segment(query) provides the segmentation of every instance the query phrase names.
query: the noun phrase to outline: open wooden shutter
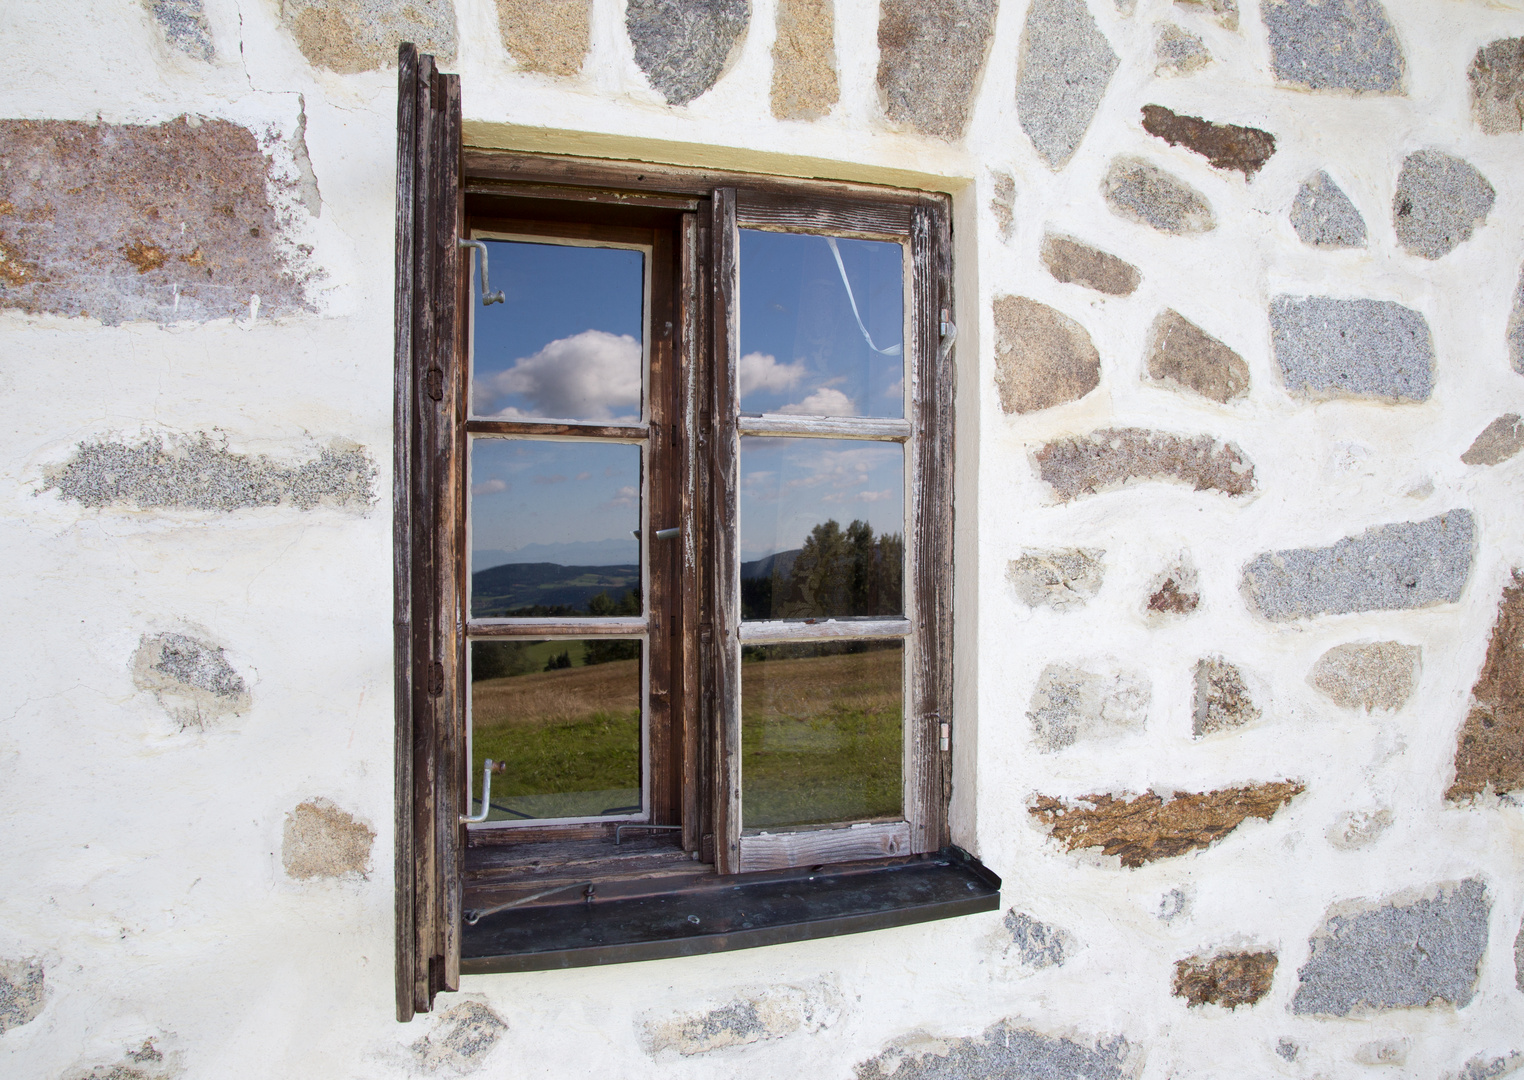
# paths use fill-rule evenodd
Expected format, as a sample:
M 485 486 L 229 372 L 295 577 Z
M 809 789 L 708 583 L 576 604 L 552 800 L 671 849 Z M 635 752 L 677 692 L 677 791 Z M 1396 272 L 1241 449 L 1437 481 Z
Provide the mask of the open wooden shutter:
M 464 220 L 460 189 L 461 103 L 458 77 L 437 72 L 433 58 L 404 43 L 399 54 L 394 472 L 396 779 L 396 984 L 399 1021 L 428 1010 L 437 991 L 457 989 L 460 963 L 460 856 L 464 829 L 459 820 L 465 794 L 461 704 L 464 649 L 459 596 L 461 433 L 463 335 L 459 238 Z

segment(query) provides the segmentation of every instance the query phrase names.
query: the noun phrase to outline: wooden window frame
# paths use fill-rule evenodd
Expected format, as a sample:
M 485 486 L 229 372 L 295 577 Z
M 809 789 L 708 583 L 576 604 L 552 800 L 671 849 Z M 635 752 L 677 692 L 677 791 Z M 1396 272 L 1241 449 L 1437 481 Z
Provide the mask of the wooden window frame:
M 867 859 L 890 864 L 947 850 L 952 718 L 953 388 L 949 199 L 939 193 L 460 147 L 459 81 L 404 44 L 400 56 L 394 513 L 395 519 L 397 762 L 397 1007 L 400 1020 L 429 1009 L 435 992 L 459 988 L 464 885 L 471 859 L 488 868 L 513 862 L 515 846 L 561 852 L 584 867 L 617 836 L 613 822 L 470 830 L 459 821 L 471 798 L 464 725 L 469 688 L 468 637 L 594 635 L 600 628 L 586 620 L 472 620 L 467 612 L 466 463 L 470 435 L 547 436 L 642 442 L 653 454 L 664 439 L 676 470 L 646 484 L 648 527 L 678 526 L 668 603 L 651 602 L 638 630 L 671 636 L 670 663 L 653 664 L 645 709 L 668 708 L 668 718 L 651 720 L 652 740 L 665 740 L 667 793 L 652 791 L 650 824 L 678 825 L 688 876 L 749 875 Z M 466 398 L 471 270 L 457 243 L 472 233 L 467 203 L 587 208 L 587 220 L 655 215 L 666 221 L 654 234 L 674 272 L 653 275 L 670 285 L 671 327 L 651 334 L 651 425 L 589 425 L 471 419 Z M 743 227 L 898 241 L 909 246 L 906 350 L 907 409 L 904 419 L 737 415 L 737 235 Z M 773 831 L 742 831 L 740 816 L 740 654 L 742 644 L 891 636 L 905 641 L 905 822 Z M 741 622 L 737 522 L 739 441 L 745 435 L 868 439 L 907 446 L 906 609 L 902 619 Z M 516 217 L 513 230 L 533 234 L 533 223 Z M 564 218 L 543 231 L 568 236 Z M 630 875 L 650 874 L 647 864 L 631 862 Z M 657 392 L 674 410 L 661 416 Z M 642 542 L 646 561 L 661 550 Z

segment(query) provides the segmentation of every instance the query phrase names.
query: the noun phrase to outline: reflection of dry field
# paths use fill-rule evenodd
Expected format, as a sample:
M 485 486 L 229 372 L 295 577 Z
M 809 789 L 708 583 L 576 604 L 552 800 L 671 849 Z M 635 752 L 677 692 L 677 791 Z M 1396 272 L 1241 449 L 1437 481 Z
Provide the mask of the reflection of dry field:
M 838 711 L 853 713 L 879 713 L 900 708 L 902 649 L 884 649 L 864 653 L 743 663 L 743 721 L 804 720 Z
M 584 667 L 577 667 L 482 681 L 472 684 L 472 713 L 474 728 L 509 726 L 540 726 L 584 719 L 598 713 L 620 715 L 639 711 L 639 660 L 624 660 Z

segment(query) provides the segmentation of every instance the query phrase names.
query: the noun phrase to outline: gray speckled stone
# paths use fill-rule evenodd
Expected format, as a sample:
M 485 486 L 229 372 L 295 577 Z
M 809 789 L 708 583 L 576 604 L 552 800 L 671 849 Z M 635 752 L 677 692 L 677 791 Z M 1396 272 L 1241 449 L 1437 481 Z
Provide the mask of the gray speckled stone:
M 1524 269 L 1521 269 L 1521 275 L 1516 289 L 1514 301 L 1507 327 L 1507 341 L 1509 358 L 1514 371 L 1524 375 Z
M 1348 90 L 1357 92 L 1400 93 L 1405 64 L 1399 42 L 1382 6 L 1374 0 L 1264 0 L 1260 13 L 1268 31 L 1273 71 L 1278 80 L 1312 90 Z
M 1155 76 L 1176 76 L 1200 69 L 1211 63 L 1213 58 L 1202 39 L 1197 35 L 1173 24 L 1164 24 L 1158 28 L 1155 44 Z
M 1027 715 L 1031 722 L 1036 748 L 1043 753 L 1055 753 L 1081 741 L 1113 738 L 1143 731 L 1151 698 L 1151 685 L 1140 672 L 1119 669 L 1097 672 L 1067 664 L 1051 663 L 1042 670 L 1032 696 Z
M 31 958 L 23 960 L 0 959 L 0 1034 L 30 1022 L 41 1012 L 46 1000 L 44 968 L 39 960 Z
M 1062 966 L 1066 959 L 1070 936 L 1060 929 L 1044 923 L 1025 913 L 1013 908 L 1006 913 L 1003 922 L 1011 936 L 1013 944 L 1022 963 L 1034 969 Z
M 1463 508 L 1421 521 L 1376 526 L 1324 548 L 1291 549 L 1261 553 L 1243 569 L 1241 589 L 1249 608 L 1267 619 L 1278 621 L 1349 612 L 1408 609 L 1458 601 L 1469 576 L 1475 549 L 1475 526 L 1472 514 Z
M 1142 158 L 1121 155 L 1113 160 L 1102 182 L 1102 195 L 1112 211 L 1120 216 L 1163 232 L 1178 235 L 1198 234 L 1212 230 L 1216 225 L 1215 217 L 1206 198 L 1190 186 Z
M 750 20 L 749 0 L 627 0 L 626 25 L 637 62 L 652 85 L 672 105 L 685 105 L 711 88 L 721 76 L 733 48 L 744 35 Z
M 1359 1011 L 1449 1003 L 1459 1008 L 1469 1004 L 1474 993 L 1480 964 L 1487 942 L 1489 904 L 1484 883 L 1476 878 L 1441 886 L 1436 897 L 1403 904 L 1392 903 L 1331 915 L 1311 940 L 1311 956 L 1298 973 L 1299 985 L 1291 1003 L 1295 1014 L 1346 1016 Z
M 146 5 L 154 15 L 167 42 L 186 54 L 196 59 L 209 62 L 215 58 L 215 49 L 201 0 L 145 0 Z
M 1061 169 L 1071 159 L 1096 111 L 1109 81 L 1118 64 L 1118 58 L 1098 28 L 1083 0 L 1034 0 L 1028 10 L 1020 45 L 1016 98 L 1020 124 L 1038 152 L 1052 169 Z
M 1026 551 L 1019 558 L 1008 562 L 1007 577 L 1021 602 L 1031 608 L 1045 606 L 1061 611 L 1082 606 L 1100 590 L 1104 579 L 1104 549 L 1069 548 Z
M 1520 991 L 1524 993 L 1524 919 L 1521 919 L 1519 931 L 1515 938 L 1514 949 L 1514 955 L 1516 986 Z
M 1495 192 L 1485 177 L 1466 161 L 1437 150 L 1427 149 L 1410 154 L 1404 161 L 1393 200 L 1393 222 L 1399 241 L 1408 252 L 1431 260 L 1441 258 L 1470 237 L 1475 227 L 1484 223 L 1493 205 Z
M 1362 216 L 1343 190 L 1339 188 L 1326 171 L 1319 171 L 1304 182 L 1296 195 L 1290 215 L 1291 224 L 1302 241 L 1311 246 L 1337 248 L 1359 248 L 1367 246 L 1367 228 Z
M 1496 40 L 1478 50 L 1467 72 L 1470 85 L 1473 118 L 1483 131 L 1490 134 L 1517 133 L 1524 129 L 1524 38 L 1516 37 Z
M 1135 1074 L 1130 1062 L 1132 1048 L 1123 1036 L 1114 1036 L 1092 1046 L 1031 1030 L 1010 1019 L 989 1026 L 980 1036 L 932 1039 L 919 1032 L 855 1067 L 853 1080 L 976 1080 L 1121 1080 Z
M 1273 351 L 1289 393 L 1303 397 L 1358 397 L 1400 401 L 1426 401 L 1433 388 L 1434 351 L 1428 324 L 1422 314 L 1394 302 L 1365 299 L 1281 296 L 1273 299 L 1270 312 Z
M 882 0 L 878 33 L 880 55 L 878 83 L 890 121 L 906 124 L 920 133 L 950 141 L 961 139 L 981 76 L 994 29 L 997 0 Z

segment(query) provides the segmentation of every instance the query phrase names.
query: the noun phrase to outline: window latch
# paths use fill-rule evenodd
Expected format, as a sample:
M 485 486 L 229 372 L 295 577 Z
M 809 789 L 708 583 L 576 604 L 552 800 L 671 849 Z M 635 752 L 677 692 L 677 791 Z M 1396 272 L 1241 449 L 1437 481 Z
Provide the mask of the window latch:
M 940 328 L 939 358 L 945 359 L 956 341 L 958 330 L 951 318 L 950 309 L 942 308 L 940 314 Z
M 489 294 L 488 261 L 488 250 L 485 244 L 479 240 L 459 239 L 458 244 L 461 249 L 475 249 L 480 253 L 481 261 L 481 296 L 483 306 L 505 302 L 505 296 L 501 290 Z
M 484 767 L 482 788 L 481 809 L 477 815 L 469 816 L 464 814 L 460 815 L 460 822 L 465 823 L 477 823 L 486 821 L 491 808 L 490 801 L 490 795 L 491 775 L 495 772 L 503 772 L 506 768 L 506 764 L 502 762 L 496 762 L 490 758 L 485 760 Z

